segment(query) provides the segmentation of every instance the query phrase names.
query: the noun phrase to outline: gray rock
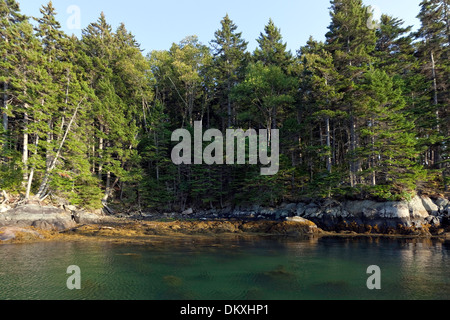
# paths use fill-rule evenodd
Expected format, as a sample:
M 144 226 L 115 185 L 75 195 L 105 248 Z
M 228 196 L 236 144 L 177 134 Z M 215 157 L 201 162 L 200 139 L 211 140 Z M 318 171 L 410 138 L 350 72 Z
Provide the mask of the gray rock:
M 73 219 L 72 214 L 58 208 L 52 207 L 35 205 L 31 204 L 27 204 L 25 205 L 21 205 L 2 214 L 4 219 L 1 219 L 1 224 L 9 226 L 20 226 L 24 227 L 35 226 L 41 226 L 48 229 L 64 230 L 76 226 L 76 223 Z
M 8 211 L 12 208 L 10 206 L 6 205 L 0 205 L 0 213 L 3 213 Z
M 78 211 L 78 212 L 73 213 L 73 218 L 76 223 L 83 224 L 93 224 L 98 223 L 101 221 L 101 217 L 98 215 L 94 213 L 86 212 L 82 211 Z
M 429 214 L 436 216 L 438 214 L 439 210 L 438 206 L 435 204 L 433 202 L 429 197 L 423 196 L 422 195 L 421 199 L 424 207 L 427 211 Z
M 373 201 L 365 200 L 363 201 L 348 201 L 344 203 L 344 209 L 352 216 L 358 216 L 364 214 L 364 210 L 365 211 L 369 214 L 374 212 L 375 210 L 378 214 L 380 210 L 381 212 L 379 204 Z
M 287 204 L 284 208 L 285 210 L 292 211 L 292 212 L 296 211 L 297 205 L 296 203 L 291 203 Z
M 188 215 L 193 214 L 193 209 L 191 208 L 188 209 L 182 212 L 182 215 Z
M 307 218 L 320 218 L 322 217 L 322 213 L 320 207 L 314 204 L 310 204 L 306 206 L 305 211 L 303 216 Z
M 448 205 L 449 205 L 450 201 L 447 199 L 443 198 L 439 198 L 434 201 L 434 202 L 438 208 L 440 213 L 444 213 L 445 210 Z
M 280 209 L 282 210 L 277 210 L 275 214 L 275 218 L 278 219 L 284 218 L 289 216 L 289 211 L 285 209 Z
M 343 210 L 343 208 L 339 206 L 340 207 L 335 207 L 327 208 L 323 211 L 326 215 L 332 218 L 346 217 L 350 214 L 345 210 Z
M 429 215 L 426 219 L 425 217 L 425 222 L 435 227 L 439 227 L 440 226 L 440 222 L 439 218 L 435 217 L 436 216 Z
M 422 199 L 418 196 L 416 195 L 415 197 L 411 199 L 408 203 L 410 214 L 413 218 L 426 218 L 429 214 L 429 213 L 423 204 L 423 203 Z
M 305 212 L 306 208 L 306 204 L 302 203 L 298 203 L 296 207 L 296 215 L 298 216 L 302 216 Z
M 405 201 L 397 202 L 393 202 L 389 201 L 391 202 L 386 202 L 384 206 L 384 211 L 385 212 L 380 215 L 382 218 L 395 219 L 402 219 L 409 220 L 410 216 L 410 213 L 408 203 Z
M 42 230 L 50 231 L 55 229 L 55 226 L 44 220 L 37 220 L 32 223 L 31 226 L 36 228 Z
M 260 210 L 260 214 L 261 214 L 265 216 L 275 216 L 276 212 L 276 209 L 272 208 L 264 208 Z
M 222 215 L 223 214 L 228 214 L 232 212 L 232 210 L 231 206 L 228 206 L 226 207 L 221 210 Z

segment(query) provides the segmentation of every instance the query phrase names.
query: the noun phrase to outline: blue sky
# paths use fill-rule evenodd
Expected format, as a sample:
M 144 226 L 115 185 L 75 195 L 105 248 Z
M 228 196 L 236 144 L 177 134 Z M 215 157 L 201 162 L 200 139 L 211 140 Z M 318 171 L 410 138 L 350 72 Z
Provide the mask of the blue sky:
M 243 34 L 244 39 L 249 42 L 249 50 L 253 51 L 257 45 L 256 40 L 271 17 L 281 30 L 284 41 L 288 43 L 288 48 L 294 52 L 306 43 L 310 35 L 319 40 L 323 40 L 330 21 L 329 8 L 331 3 L 327 0 L 229 0 L 225 1 L 203 0 L 126 0 L 53 0 L 53 4 L 58 12 L 58 18 L 65 32 L 80 36 L 82 31 L 88 24 L 97 20 L 101 12 L 105 13 L 107 20 L 114 29 L 122 22 L 133 33 L 145 52 L 169 49 L 173 42 L 178 43 L 185 37 L 191 35 L 197 35 L 202 43 L 207 44 L 214 38 L 214 32 L 220 28 L 220 22 L 227 12 Z M 403 19 L 407 25 L 413 25 L 417 27 L 419 22 L 416 18 L 419 11 L 419 4 L 421 0 L 363 0 L 364 4 L 374 6 L 376 14 L 385 13 Z M 31 16 L 40 16 L 39 8 L 49 0 L 18 0 L 21 5 L 22 12 Z M 74 23 L 74 11 L 67 13 L 68 9 L 74 5 L 79 9 L 79 18 L 81 29 L 70 28 L 70 23 Z

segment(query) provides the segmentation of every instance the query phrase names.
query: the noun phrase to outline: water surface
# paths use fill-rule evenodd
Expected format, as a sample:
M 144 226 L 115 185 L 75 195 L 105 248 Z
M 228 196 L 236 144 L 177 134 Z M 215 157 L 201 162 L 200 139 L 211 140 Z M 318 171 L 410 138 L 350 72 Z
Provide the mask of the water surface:
M 151 244 L 122 244 L 90 242 L 73 242 L 0 245 L 0 299 L 57 300 L 87 299 L 92 300 L 233 300 L 384 299 L 426 299 L 433 300 L 450 298 L 450 241 L 389 239 L 354 239 L 328 238 L 302 240 L 269 238 L 193 238 L 168 241 L 157 241 Z M 79 265 L 81 272 L 81 290 L 69 290 L 66 285 L 68 277 L 67 268 L 72 265 Z M 366 284 L 368 277 L 367 268 L 372 265 L 380 266 L 381 273 L 381 290 L 369 290 Z

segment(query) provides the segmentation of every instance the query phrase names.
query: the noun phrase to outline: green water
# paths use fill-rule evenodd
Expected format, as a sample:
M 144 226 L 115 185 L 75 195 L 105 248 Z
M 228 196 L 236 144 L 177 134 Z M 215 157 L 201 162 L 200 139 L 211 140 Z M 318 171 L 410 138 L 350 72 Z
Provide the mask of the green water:
M 260 238 L 237 238 L 213 239 L 186 238 L 182 240 L 162 241 L 144 245 L 124 245 L 108 243 L 43 243 L 0 246 L 0 299 L 59 300 L 87 299 L 92 300 L 237 300 L 382 299 L 450 299 L 450 241 L 375 239 L 361 239 L 357 240 L 328 238 L 305 240 Z M 368 278 L 367 269 L 369 265 L 379 265 L 381 272 L 381 290 L 368 290 L 366 283 Z M 65 284 L 68 278 L 67 269 L 71 265 L 80 266 L 81 290 L 69 290 Z

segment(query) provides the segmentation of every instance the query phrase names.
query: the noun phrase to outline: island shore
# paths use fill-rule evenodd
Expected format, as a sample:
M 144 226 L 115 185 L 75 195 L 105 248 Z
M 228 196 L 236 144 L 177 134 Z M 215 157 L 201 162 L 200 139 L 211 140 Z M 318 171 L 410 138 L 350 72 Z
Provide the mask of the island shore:
M 30 203 L 0 207 L 0 243 L 43 241 L 79 241 L 83 240 L 114 241 L 145 241 L 156 237 L 219 236 L 247 236 L 310 237 L 395 237 L 450 238 L 450 201 L 446 198 L 433 199 L 418 196 L 408 201 L 390 202 L 360 201 L 349 201 L 341 202 L 330 199 L 326 200 L 284 204 L 276 208 L 265 208 L 258 206 L 226 208 L 219 210 L 199 210 L 189 209 L 182 212 L 161 213 L 155 212 L 143 212 L 121 213 L 108 207 L 101 211 L 91 212 L 72 206 L 57 206 L 50 204 Z
M 136 221 L 125 219 L 110 218 L 100 223 L 90 224 L 80 224 L 66 230 L 48 229 L 41 229 L 34 227 L 24 227 L 8 226 L 0 228 L 0 244 L 45 242 L 58 241 L 104 241 L 122 243 L 145 243 L 157 240 L 185 238 L 237 237 L 288 237 L 294 239 L 329 237 L 368 237 L 379 238 L 383 237 L 396 238 L 423 238 L 450 239 L 450 231 L 438 235 L 427 232 L 399 232 L 387 234 L 367 232 L 359 233 L 354 231 L 344 230 L 339 232 L 333 231 L 324 231 L 311 222 L 283 221 L 268 221 L 220 220 L 211 221 L 191 220 Z

